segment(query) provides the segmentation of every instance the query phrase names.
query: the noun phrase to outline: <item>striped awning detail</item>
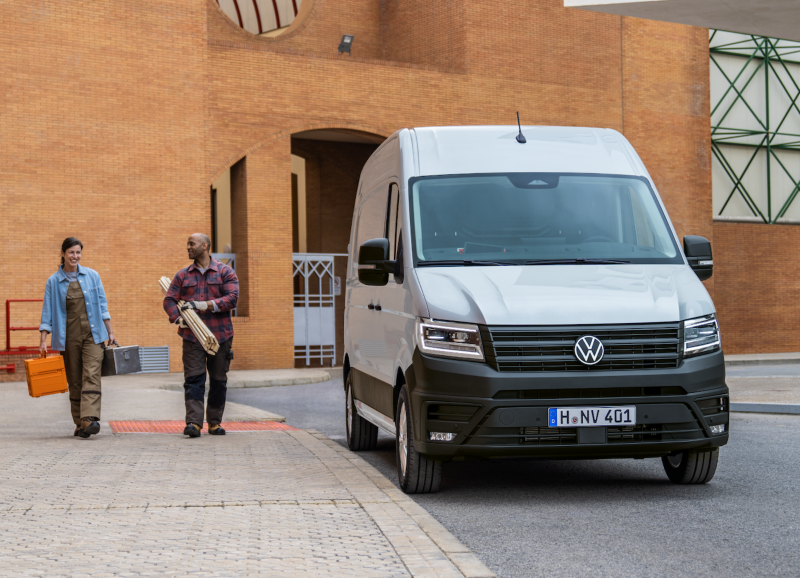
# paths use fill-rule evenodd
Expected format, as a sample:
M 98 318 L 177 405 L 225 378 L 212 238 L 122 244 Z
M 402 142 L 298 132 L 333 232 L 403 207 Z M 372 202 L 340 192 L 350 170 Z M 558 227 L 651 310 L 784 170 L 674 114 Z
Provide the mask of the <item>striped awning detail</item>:
M 220 7 L 227 16 L 245 30 L 254 34 L 260 34 L 290 25 L 297 15 L 302 0 L 217 0 Z

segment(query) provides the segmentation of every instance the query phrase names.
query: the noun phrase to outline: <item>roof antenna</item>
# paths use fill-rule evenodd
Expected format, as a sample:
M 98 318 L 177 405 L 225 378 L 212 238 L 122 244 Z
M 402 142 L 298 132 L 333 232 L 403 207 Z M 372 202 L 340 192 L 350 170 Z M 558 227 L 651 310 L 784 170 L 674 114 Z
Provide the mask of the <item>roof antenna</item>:
M 516 138 L 517 142 L 524 144 L 526 143 L 526 139 L 522 133 L 521 128 L 518 110 L 517 112 L 517 117 L 518 123 L 519 133 Z

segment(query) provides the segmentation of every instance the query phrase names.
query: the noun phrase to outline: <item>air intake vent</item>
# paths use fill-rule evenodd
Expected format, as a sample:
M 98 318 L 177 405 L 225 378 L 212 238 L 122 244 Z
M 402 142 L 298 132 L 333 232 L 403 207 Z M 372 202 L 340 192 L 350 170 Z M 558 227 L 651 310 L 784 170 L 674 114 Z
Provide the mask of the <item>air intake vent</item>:
M 727 412 L 729 411 L 728 396 L 716 396 L 716 397 L 699 400 L 696 402 L 704 416 Z
M 680 323 L 675 323 L 656 324 L 581 326 L 556 327 L 552 326 L 531 327 L 511 326 L 481 328 L 481 336 L 484 344 L 487 362 L 500 372 L 565 371 L 598 371 L 652 369 L 664 369 L 677 367 L 680 361 Z M 577 360 L 573 351 L 576 340 L 585 335 L 590 335 L 599 339 L 603 344 L 605 352 L 601 361 L 594 365 L 585 365 Z
M 438 420 L 452 422 L 468 422 L 479 408 L 481 406 L 475 405 L 460 405 L 440 403 L 433 403 L 428 406 L 428 411 L 427 420 Z

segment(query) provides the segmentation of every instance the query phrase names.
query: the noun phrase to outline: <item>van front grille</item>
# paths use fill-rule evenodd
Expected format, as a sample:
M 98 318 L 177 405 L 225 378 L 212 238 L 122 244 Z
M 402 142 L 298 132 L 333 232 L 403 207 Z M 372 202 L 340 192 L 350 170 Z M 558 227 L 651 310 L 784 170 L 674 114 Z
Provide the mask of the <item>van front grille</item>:
M 557 371 L 598 371 L 675 368 L 680 362 L 680 323 L 670 323 L 623 325 L 575 326 L 546 326 L 532 327 L 510 326 L 481 327 L 481 333 L 487 362 L 498 371 L 510 372 Z M 574 347 L 577 340 L 584 335 L 591 335 L 599 339 L 603 344 L 605 352 L 601 361 L 594 365 L 584 365 L 574 356 Z
M 494 395 L 492 399 L 540 399 L 544 400 L 557 399 L 616 398 L 663 396 L 678 396 L 686 394 L 685 388 L 678 386 L 667 386 L 661 387 L 592 388 L 568 389 L 541 389 L 519 390 L 502 390 Z

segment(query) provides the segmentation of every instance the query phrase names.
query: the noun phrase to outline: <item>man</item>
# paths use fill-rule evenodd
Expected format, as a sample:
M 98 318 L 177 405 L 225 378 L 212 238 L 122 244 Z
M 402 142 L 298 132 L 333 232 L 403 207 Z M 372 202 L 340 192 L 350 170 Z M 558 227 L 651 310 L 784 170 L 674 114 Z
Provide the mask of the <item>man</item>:
M 227 375 L 233 355 L 232 347 L 233 329 L 230 312 L 237 306 L 239 292 L 238 279 L 232 268 L 212 258 L 210 254 L 210 240 L 208 236 L 198 233 L 190 236 L 187 243 L 188 257 L 195 262 L 177 273 L 163 302 L 163 306 L 169 317 L 170 322 L 179 325 L 178 333 L 183 339 L 183 357 L 185 384 L 186 427 L 183 433 L 191 438 L 200 437 L 203 421 L 206 370 L 211 375 L 206 416 L 210 435 L 224 435 L 225 431 L 221 426 L 227 391 Z M 193 309 L 221 344 L 216 355 L 208 354 L 182 319 L 178 304 L 179 300 L 186 302 L 182 310 Z

